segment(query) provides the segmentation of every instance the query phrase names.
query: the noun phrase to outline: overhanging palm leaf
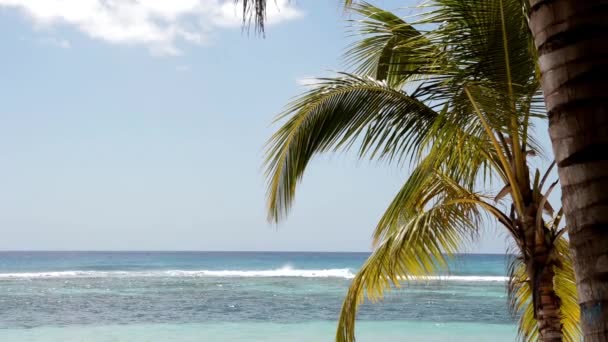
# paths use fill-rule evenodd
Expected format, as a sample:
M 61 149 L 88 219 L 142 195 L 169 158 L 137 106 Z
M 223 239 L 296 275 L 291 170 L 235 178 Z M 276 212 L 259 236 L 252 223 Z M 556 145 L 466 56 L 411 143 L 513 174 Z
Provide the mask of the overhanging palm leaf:
M 377 229 L 377 237 L 383 239 L 352 281 L 341 311 L 336 341 L 353 341 L 355 337 L 355 320 L 358 305 L 363 302 L 365 296 L 373 301 L 382 297 L 384 291 L 394 286 L 399 288 L 403 281 L 431 274 L 447 268 L 447 257 L 456 252 L 463 242 L 476 235 L 480 226 L 482 215 L 475 201 L 478 196 L 458 186 L 441 174 L 433 173 L 422 181 L 410 178 L 409 183 L 415 182 L 415 186 L 406 183 L 400 193 L 408 193 L 417 198 L 416 208 L 404 207 L 411 210 L 403 210 L 403 201 L 407 197 L 398 195 L 391 205 Z M 423 208 L 431 204 L 431 208 Z
M 355 73 L 371 76 L 379 80 L 386 80 L 392 87 L 398 87 L 409 79 L 423 79 L 427 76 L 432 75 L 441 76 L 437 73 L 445 72 L 445 68 L 439 66 L 439 62 L 445 62 L 444 55 L 430 40 L 411 24 L 407 23 L 393 13 L 381 9 L 364 2 L 359 5 L 354 5 L 353 9 L 364 18 L 353 22 L 358 29 L 354 33 L 364 37 L 354 44 L 344 55 L 347 63 L 355 66 Z
M 242 0 L 242 16 L 243 20 L 243 24 L 248 27 L 252 22 L 257 33 L 264 33 L 264 29 L 266 16 L 266 10 L 267 0 Z M 241 0 L 232 0 L 237 4 L 241 1 Z
M 362 144 L 359 151 L 360 155 L 368 154 L 389 159 L 400 154 L 410 146 L 415 146 L 429 130 L 437 113 L 418 100 L 379 81 L 343 74 L 343 78 L 329 79 L 322 79 L 320 84 L 292 103 L 281 118 L 291 114 L 290 118 L 270 140 L 266 164 L 269 181 L 268 201 L 269 205 L 269 218 L 276 221 L 287 211 L 295 194 L 295 187 L 310 159 L 316 153 L 328 151 L 332 148 L 347 147 L 355 142 L 357 138 L 362 138 Z

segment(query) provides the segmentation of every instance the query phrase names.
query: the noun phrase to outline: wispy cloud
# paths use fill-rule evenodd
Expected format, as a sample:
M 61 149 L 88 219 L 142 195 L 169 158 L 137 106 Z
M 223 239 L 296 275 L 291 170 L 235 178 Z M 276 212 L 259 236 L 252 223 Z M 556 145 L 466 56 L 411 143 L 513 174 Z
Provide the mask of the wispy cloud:
M 191 70 L 189 69 L 191 69 L 189 65 L 179 65 L 175 67 L 175 70 L 179 72 L 186 72 Z
M 230 0 L 0 0 L 0 7 L 19 9 L 30 17 L 37 26 L 45 27 L 59 25 L 68 25 L 95 39 L 115 44 L 128 44 L 146 46 L 154 55 L 176 55 L 181 53 L 177 43 L 199 44 L 205 42 L 207 38 L 215 29 L 223 27 L 240 27 L 242 18 L 241 4 Z M 303 14 L 290 0 L 269 0 L 267 25 L 271 25 L 298 18 Z
M 319 79 L 314 77 L 302 77 L 295 80 L 298 85 L 305 86 L 313 86 L 319 83 Z

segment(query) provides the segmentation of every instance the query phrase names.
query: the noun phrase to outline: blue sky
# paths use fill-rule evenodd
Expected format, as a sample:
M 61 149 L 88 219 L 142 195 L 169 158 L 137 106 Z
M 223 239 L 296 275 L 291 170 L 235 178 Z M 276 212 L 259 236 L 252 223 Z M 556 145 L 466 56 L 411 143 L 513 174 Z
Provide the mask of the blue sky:
M 0 249 L 241 250 L 286 250 L 369 251 L 372 227 L 407 174 L 406 169 L 355 160 L 346 154 L 322 156 L 313 162 L 300 187 L 295 207 L 287 221 L 277 227 L 265 222 L 263 145 L 275 128 L 271 122 L 290 98 L 302 91 L 301 79 L 341 69 L 340 56 L 348 42 L 343 15 L 338 1 L 313 0 L 293 2 L 277 1 L 282 10 L 271 9 L 266 39 L 243 34 L 231 0 L 226 4 L 219 0 L 142 1 L 150 6 L 104 7 L 96 0 L 66 2 L 0 0 L 0 35 L 4 44 L 0 74 Z M 504 252 L 506 235 L 491 231 L 466 252 Z M 376 1 L 387 8 L 397 8 L 401 1 Z

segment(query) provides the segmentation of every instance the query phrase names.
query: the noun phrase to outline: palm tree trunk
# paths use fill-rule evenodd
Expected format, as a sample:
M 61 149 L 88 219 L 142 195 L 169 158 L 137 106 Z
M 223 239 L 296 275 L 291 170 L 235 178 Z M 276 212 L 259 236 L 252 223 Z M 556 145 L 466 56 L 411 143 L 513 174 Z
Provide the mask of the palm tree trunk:
M 549 117 L 549 129 L 561 181 L 563 205 L 567 221 L 581 308 L 581 325 L 585 341 L 608 341 L 608 0 L 530 0 L 530 26 L 539 54 L 539 64 L 542 76 L 542 84 Z
M 537 256 L 535 263 L 538 268 L 536 276 L 535 299 L 536 300 L 535 307 L 536 317 L 538 324 L 541 341 L 546 342 L 561 342 L 563 338 L 561 318 L 561 302 L 554 289 L 554 278 L 555 274 L 552 265 L 548 263 L 546 256 Z
M 554 265 L 551 256 L 553 245 L 547 241 L 543 223 L 538 228 L 535 221 L 538 210 L 541 210 L 535 204 L 527 205 L 524 216 L 521 222 L 525 237 L 525 251 L 528 274 L 532 287 L 534 311 L 539 331 L 541 341 L 546 342 L 562 342 L 563 336 L 561 318 L 561 301 L 555 292 L 554 283 L 555 273 L 553 269 Z

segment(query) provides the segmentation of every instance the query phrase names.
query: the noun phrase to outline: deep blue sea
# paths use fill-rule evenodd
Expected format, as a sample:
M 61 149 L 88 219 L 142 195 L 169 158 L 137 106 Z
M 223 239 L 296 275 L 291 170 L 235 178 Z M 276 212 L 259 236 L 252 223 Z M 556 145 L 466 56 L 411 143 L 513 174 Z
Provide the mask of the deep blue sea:
M 340 307 L 351 278 L 367 257 L 367 253 L 223 252 L 0 252 L 0 341 L 329 341 L 333 340 Z M 362 305 L 357 326 L 358 341 L 514 341 L 516 337 L 516 320 L 508 313 L 505 280 L 507 257 L 503 255 L 469 255 L 459 255 L 446 274 L 434 279 L 410 283 L 401 289 L 390 292 L 382 302 Z

